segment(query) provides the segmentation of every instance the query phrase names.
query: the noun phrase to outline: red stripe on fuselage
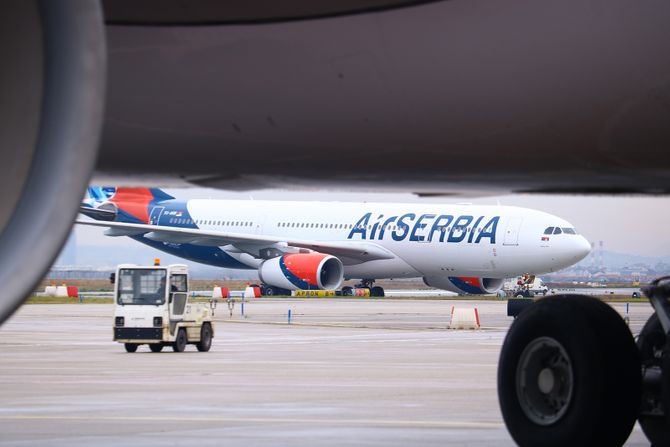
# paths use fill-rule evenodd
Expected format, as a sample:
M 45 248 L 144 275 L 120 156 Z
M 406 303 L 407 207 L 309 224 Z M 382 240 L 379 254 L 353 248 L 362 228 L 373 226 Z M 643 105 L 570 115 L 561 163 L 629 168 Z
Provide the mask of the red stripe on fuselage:
M 154 198 L 151 192 L 148 188 L 117 188 L 116 193 L 109 201 L 117 205 L 119 209 L 136 218 L 144 223 L 149 223 L 149 205 Z

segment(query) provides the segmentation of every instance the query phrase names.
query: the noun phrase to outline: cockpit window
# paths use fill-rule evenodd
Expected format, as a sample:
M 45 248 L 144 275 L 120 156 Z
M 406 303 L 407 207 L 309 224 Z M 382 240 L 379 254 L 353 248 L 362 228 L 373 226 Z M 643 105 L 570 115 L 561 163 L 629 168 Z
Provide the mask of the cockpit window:
M 577 234 L 576 230 L 573 228 L 562 228 L 563 233 L 567 234 L 571 234 L 573 235 Z
M 543 233 L 548 235 L 553 233 L 554 229 L 554 227 L 549 227 L 544 231 L 545 232 Z
M 555 235 L 563 233 L 562 232 L 560 227 L 556 227 L 554 230 L 553 234 Z

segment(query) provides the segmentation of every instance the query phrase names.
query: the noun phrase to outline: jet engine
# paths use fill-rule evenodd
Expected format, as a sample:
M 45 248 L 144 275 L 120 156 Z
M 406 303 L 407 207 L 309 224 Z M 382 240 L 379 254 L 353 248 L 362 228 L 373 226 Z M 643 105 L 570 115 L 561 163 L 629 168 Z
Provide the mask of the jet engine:
M 98 2 L 85 0 L 51 1 L 11 0 L 0 4 L 0 55 L 3 65 L 0 75 L 0 147 L 4 167 L 0 182 L 0 279 L 3 291 L 0 301 L 0 322 L 4 320 L 32 291 L 54 260 L 66 239 L 95 163 L 104 107 L 106 68 L 106 46 L 102 12 Z
M 289 254 L 264 261 L 258 271 L 261 281 L 269 285 L 289 290 L 308 289 L 322 289 L 331 290 L 339 288 L 343 279 L 343 266 L 341 261 L 333 256 L 315 252 L 308 253 Z
M 460 277 L 431 276 L 423 278 L 425 284 L 431 287 L 442 289 L 461 294 L 489 294 L 496 293 L 503 285 L 505 279 L 494 278 Z

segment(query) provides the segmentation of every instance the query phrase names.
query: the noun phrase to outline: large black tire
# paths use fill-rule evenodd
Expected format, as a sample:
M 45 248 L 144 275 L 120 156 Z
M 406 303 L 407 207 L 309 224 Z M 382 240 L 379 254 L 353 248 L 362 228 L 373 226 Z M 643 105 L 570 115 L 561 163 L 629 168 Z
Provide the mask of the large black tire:
M 380 286 L 375 286 L 370 289 L 370 296 L 375 297 L 384 297 L 385 295 L 384 289 Z
M 273 296 L 277 295 L 277 293 L 276 289 L 272 286 L 266 286 L 264 289 L 264 295 L 267 296 Z
M 655 312 L 648 320 L 640 333 L 637 343 L 640 355 L 643 370 L 661 370 L 661 381 L 660 386 L 651 384 L 643 384 L 641 406 L 641 411 L 638 419 L 641 427 L 646 436 L 653 446 L 665 446 L 670 445 L 670 359 L 668 341 Z
M 129 353 L 133 353 L 137 351 L 139 345 L 135 343 L 126 343 L 124 344 L 125 350 Z
M 182 328 L 178 330 L 177 336 L 175 341 L 173 344 L 173 348 L 174 352 L 183 352 L 185 349 L 187 342 L 187 340 L 186 331 Z
M 163 348 L 163 344 L 161 343 L 153 343 L 148 345 L 151 351 L 156 353 L 161 352 Z
M 201 329 L 200 340 L 201 341 L 196 344 L 198 351 L 202 352 L 206 352 L 210 350 L 213 336 L 212 331 L 211 325 L 208 323 L 204 323 Z
M 619 446 L 626 441 L 635 423 L 639 406 L 641 373 L 637 348 L 630 331 L 616 311 L 606 304 L 594 298 L 575 295 L 559 295 L 539 300 L 519 315 L 509 330 L 501 351 L 498 372 L 498 393 L 502 414 L 510 434 L 519 446 L 592 446 L 596 445 Z
M 510 298 L 507 302 L 507 316 L 516 317 L 521 314 L 521 312 L 533 305 L 535 302 L 534 300 L 525 298 Z
M 353 296 L 353 288 L 348 286 L 346 286 L 342 288 L 342 296 Z

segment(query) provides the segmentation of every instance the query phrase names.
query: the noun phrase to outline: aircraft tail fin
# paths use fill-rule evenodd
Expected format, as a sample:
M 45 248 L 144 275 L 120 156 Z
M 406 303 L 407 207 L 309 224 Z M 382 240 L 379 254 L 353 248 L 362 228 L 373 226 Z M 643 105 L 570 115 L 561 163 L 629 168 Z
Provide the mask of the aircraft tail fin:
M 133 187 L 105 187 L 91 186 L 87 190 L 80 207 L 80 212 L 97 220 L 118 220 L 132 222 L 148 223 L 151 204 L 176 198 L 157 188 Z
M 150 195 L 157 201 L 176 199 L 175 197 L 158 188 L 146 188 L 124 187 L 110 187 L 90 186 L 87 189 L 82 205 L 94 207 L 108 201 L 117 195 L 134 194 Z

